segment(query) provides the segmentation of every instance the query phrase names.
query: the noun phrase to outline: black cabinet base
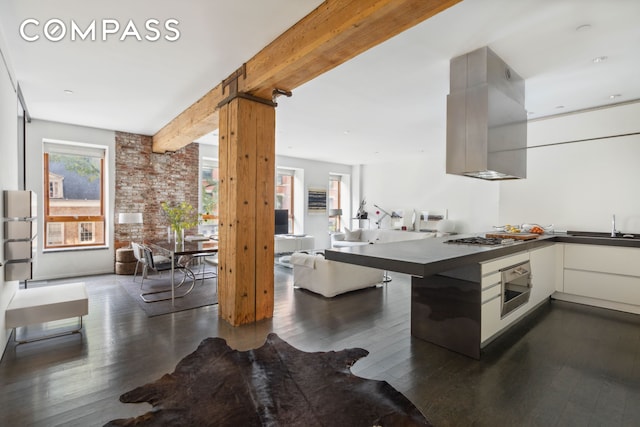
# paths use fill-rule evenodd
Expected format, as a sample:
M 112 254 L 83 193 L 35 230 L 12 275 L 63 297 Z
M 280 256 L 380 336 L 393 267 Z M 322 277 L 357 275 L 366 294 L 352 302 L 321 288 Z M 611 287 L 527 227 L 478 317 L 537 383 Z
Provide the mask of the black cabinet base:
M 420 339 L 433 343 L 475 359 L 480 359 L 481 303 L 481 283 L 440 275 L 424 277 L 412 277 L 411 328 L 412 335 Z

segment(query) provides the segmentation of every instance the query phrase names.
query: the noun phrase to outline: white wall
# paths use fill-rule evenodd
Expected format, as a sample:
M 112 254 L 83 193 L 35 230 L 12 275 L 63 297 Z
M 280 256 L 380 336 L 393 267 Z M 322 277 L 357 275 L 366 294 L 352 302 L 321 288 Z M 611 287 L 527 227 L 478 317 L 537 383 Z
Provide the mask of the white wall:
M 43 139 L 48 139 L 72 142 L 79 142 L 107 146 L 108 150 L 109 161 L 105 177 L 108 183 L 108 198 L 105 199 L 106 205 L 107 231 L 108 247 L 103 249 L 73 250 L 69 251 L 43 252 L 43 240 L 38 238 L 38 248 L 34 262 L 34 280 L 38 280 L 107 273 L 113 273 L 114 267 L 113 229 L 115 193 L 115 132 L 111 131 L 46 121 L 34 120 L 27 127 L 27 147 L 26 151 L 27 165 L 27 189 L 35 191 L 38 196 L 38 217 L 43 219 L 43 150 Z M 43 236 L 44 220 L 39 220 L 38 225 L 38 235 Z
M 294 188 L 295 193 L 296 217 L 299 208 L 302 212 L 302 221 L 297 222 L 295 232 L 309 234 L 315 236 L 315 247 L 319 249 L 330 247 L 330 236 L 328 230 L 328 213 L 322 214 L 308 214 L 306 203 L 308 188 L 324 188 L 328 190 L 329 174 L 339 174 L 351 177 L 352 167 L 348 165 L 330 163 L 283 156 L 276 156 L 276 166 L 296 170 L 296 175 L 301 177 L 303 184 L 303 188 Z M 200 144 L 200 157 L 218 158 L 218 146 Z M 349 200 L 345 200 L 343 208 L 343 221 L 347 221 L 352 214 Z
M 640 102 L 530 122 L 528 128 L 528 163 L 527 180 L 500 182 L 499 223 L 535 222 L 544 225 L 553 224 L 558 229 L 610 232 L 612 214 L 616 214 L 617 228 L 623 232 L 640 233 L 640 199 L 638 189 L 640 181 L 640 135 L 636 135 L 562 144 L 557 143 L 640 132 Z
M 367 207 L 372 228 L 376 227 L 375 203 L 388 212 L 402 209 L 405 213 L 405 218 L 410 217 L 414 209 L 419 212 L 423 210 L 448 209 L 448 218 L 456 223 L 456 232 L 460 233 L 490 230 L 492 225 L 496 225 L 498 218 L 498 205 L 499 187 L 498 183 L 453 175 L 447 175 L 445 171 L 446 153 L 445 141 L 441 140 L 431 152 L 408 157 L 407 160 L 365 165 L 362 168 L 362 195 L 367 201 Z M 390 226 L 388 218 L 382 221 L 382 229 Z
M 297 195 L 295 203 L 298 207 L 302 206 L 304 210 L 304 229 L 295 232 L 302 232 L 315 236 L 315 247 L 318 249 L 330 247 L 330 237 L 328 229 L 328 212 L 321 214 L 310 214 L 307 209 L 307 193 L 309 188 L 323 188 L 328 191 L 330 174 L 338 174 L 345 175 L 350 177 L 352 172 L 352 166 L 283 156 L 277 156 L 276 163 L 277 167 L 291 168 L 304 171 L 304 189 L 302 201 Z M 352 215 L 349 211 L 353 210 L 351 206 L 343 206 L 343 221 L 347 221 Z M 348 201 L 344 204 L 349 205 Z
M 0 51 L 7 62 L 8 67 L 0 57 L 0 157 L 2 161 L 0 169 L 0 190 L 18 190 L 18 145 L 17 98 L 12 71 L 11 71 L 2 33 L 0 31 Z M 18 287 L 18 281 L 4 282 L 4 266 L 0 270 L 0 355 L 4 352 L 10 333 L 5 327 L 5 314 L 6 308 Z M 0 245 L 0 261 L 4 264 L 4 245 Z M 4 227 L 0 227 L 0 241 L 4 241 Z M 0 197 L 0 212 L 4 212 L 3 197 Z

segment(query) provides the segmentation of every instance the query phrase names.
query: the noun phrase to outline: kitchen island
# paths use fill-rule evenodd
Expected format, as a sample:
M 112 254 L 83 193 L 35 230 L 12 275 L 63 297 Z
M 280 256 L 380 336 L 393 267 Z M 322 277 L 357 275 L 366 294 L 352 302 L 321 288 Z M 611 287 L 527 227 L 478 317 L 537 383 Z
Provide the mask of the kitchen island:
M 493 246 L 480 246 L 445 243 L 450 237 L 435 238 L 351 247 L 324 251 L 327 259 L 412 275 L 411 335 L 474 358 L 479 359 L 481 350 L 510 326 L 518 322 L 553 294 L 555 298 L 640 314 L 640 301 L 637 290 L 640 286 L 640 266 L 633 261 L 640 252 L 640 235 L 624 238 L 622 234 L 612 237 L 606 233 L 582 232 L 569 232 L 565 234 L 543 235 L 533 240 Z M 504 313 L 502 300 L 504 292 L 501 286 L 501 270 L 528 261 L 531 269 L 531 300 L 509 313 Z M 589 259 L 594 257 L 598 260 L 611 259 L 607 266 L 592 260 L 588 266 L 572 260 Z M 614 260 L 624 260 L 622 269 Z M 608 283 L 607 287 L 601 286 L 602 281 Z M 485 233 L 465 235 L 471 237 Z M 594 249 L 584 253 L 590 246 Z
M 500 290 L 494 280 L 499 280 L 498 270 L 512 264 L 528 261 L 530 252 L 545 247 L 552 247 L 554 235 L 547 235 L 531 240 L 493 246 L 481 246 L 445 243 L 450 237 L 415 240 L 384 244 L 375 244 L 324 251 L 327 259 L 412 275 L 411 334 L 417 337 L 479 360 L 481 348 L 500 332 L 500 327 L 505 327 L 533 308 L 531 304 L 511 314 L 508 320 L 501 319 L 498 297 Z M 554 290 L 550 289 L 535 301 L 536 304 L 548 297 Z M 483 283 L 485 275 L 494 282 Z
M 536 239 L 494 246 L 479 246 L 450 244 L 444 243 L 452 237 L 442 237 L 414 240 L 402 241 L 391 243 L 365 245 L 336 249 L 327 249 L 325 253 L 327 259 L 403 273 L 420 277 L 424 277 L 459 268 L 467 265 L 497 258 L 532 249 L 546 241 L 554 241 L 556 236 L 552 235 L 543 235 Z

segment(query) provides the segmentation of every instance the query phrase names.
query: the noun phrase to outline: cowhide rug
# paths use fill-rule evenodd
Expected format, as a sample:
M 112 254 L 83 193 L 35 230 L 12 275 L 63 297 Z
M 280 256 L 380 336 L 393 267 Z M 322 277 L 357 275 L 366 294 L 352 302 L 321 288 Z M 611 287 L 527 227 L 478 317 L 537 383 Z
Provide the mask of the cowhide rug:
M 326 352 L 307 353 L 294 348 L 274 334 L 269 334 L 264 345 L 257 349 L 246 351 L 232 350 L 222 338 L 208 338 L 202 341 L 197 350 L 180 361 L 172 374 L 166 374 L 158 380 L 123 394 L 119 399 L 125 403 L 149 402 L 153 407 L 152 411 L 135 418 L 112 420 L 107 426 L 348 426 L 430 426 L 429 422 L 409 400 L 386 382 L 360 378 L 351 373 L 350 368 L 356 361 L 369 353 L 365 350 L 357 348 Z

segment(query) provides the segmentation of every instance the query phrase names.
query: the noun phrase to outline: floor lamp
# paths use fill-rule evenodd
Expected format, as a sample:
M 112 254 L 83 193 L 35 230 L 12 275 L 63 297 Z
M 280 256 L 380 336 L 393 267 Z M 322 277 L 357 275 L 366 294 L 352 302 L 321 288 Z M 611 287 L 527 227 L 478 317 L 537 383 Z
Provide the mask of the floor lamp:
M 143 222 L 143 217 L 142 213 L 119 213 L 118 216 L 118 224 L 142 224 Z M 129 246 L 130 248 L 131 246 L 131 241 L 130 239 Z

